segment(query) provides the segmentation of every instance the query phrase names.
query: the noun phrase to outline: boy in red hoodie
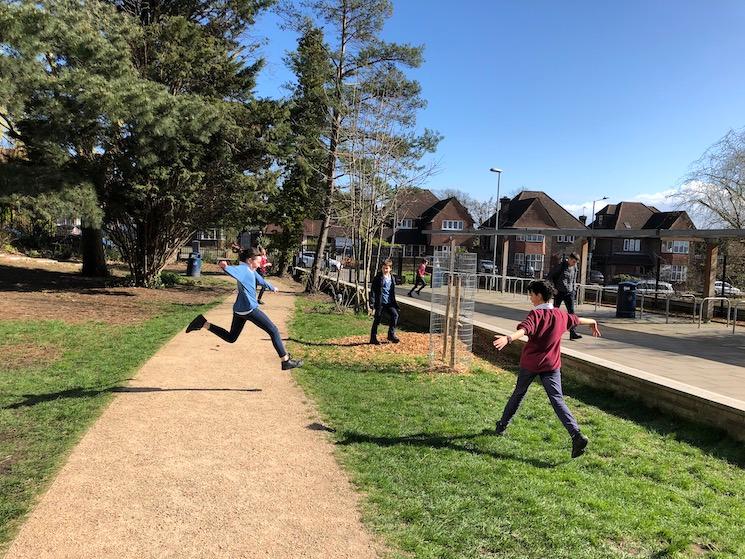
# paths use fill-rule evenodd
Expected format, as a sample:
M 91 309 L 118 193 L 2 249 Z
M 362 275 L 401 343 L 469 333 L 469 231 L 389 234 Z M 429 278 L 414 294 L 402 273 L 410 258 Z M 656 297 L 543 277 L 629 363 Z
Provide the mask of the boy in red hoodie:
M 497 336 L 493 344 L 500 351 L 515 340 L 527 335 L 529 339 L 522 351 L 519 368 L 519 373 L 514 391 L 506 405 L 501 418 L 496 425 L 496 434 L 502 435 L 518 408 L 534 378 L 539 377 L 557 416 L 570 434 L 572 441 L 572 459 L 584 453 L 588 440 L 580 431 L 579 427 L 564 401 L 561 384 L 561 364 L 560 341 L 563 334 L 578 325 L 591 325 L 593 336 L 599 337 L 601 334 L 595 319 L 581 318 L 555 307 L 549 302 L 554 294 L 553 284 L 544 280 L 531 281 L 528 287 L 528 293 L 534 308 L 523 321 L 519 323 L 516 331 L 506 336 Z

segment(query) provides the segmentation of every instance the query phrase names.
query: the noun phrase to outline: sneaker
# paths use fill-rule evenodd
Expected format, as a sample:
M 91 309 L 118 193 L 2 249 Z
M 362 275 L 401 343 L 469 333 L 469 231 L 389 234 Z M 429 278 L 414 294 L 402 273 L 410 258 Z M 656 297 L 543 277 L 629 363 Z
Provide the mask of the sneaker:
M 282 370 L 289 370 L 295 368 L 300 367 L 304 364 L 302 360 L 296 360 L 291 358 L 285 361 L 282 361 L 281 366 Z
M 574 332 L 570 332 L 570 340 L 577 340 L 582 338 L 583 336 Z
M 387 338 L 389 342 L 396 344 L 400 342 L 400 339 L 394 335 L 389 335 Z
M 576 458 L 583 454 L 588 444 L 588 440 L 585 436 L 578 432 L 576 435 L 572 437 L 572 450 L 571 457 Z
M 413 292 L 409 291 L 411 292 L 408 292 L 408 296 L 411 297 L 413 297 Z
M 262 300 L 258 300 L 258 304 L 261 305 L 265 304 L 264 303 Z
M 369 343 L 372 345 L 380 345 L 380 343 L 377 337 L 371 337 Z
M 504 426 L 499 420 L 496 424 L 495 430 L 495 434 L 498 436 L 503 436 L 505 432 L 506 428 L 505 424 Z
M 186 333 L 201 329 L 207 321 L 205 317 L 200 314 L 190 322 L 186 329 Z

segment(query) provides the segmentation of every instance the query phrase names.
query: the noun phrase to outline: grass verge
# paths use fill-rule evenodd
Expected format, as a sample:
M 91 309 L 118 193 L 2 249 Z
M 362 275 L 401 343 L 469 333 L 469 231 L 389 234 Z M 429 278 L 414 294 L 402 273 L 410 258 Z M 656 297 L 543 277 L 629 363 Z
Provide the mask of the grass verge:
M 567 402 L 591 441 L 587 454 L 576 460 L 569 459 L 569 440 L 538 383 L 532 387 L 505 438 L 489 433 L 514 386 L 514 375 L 480 360 L 469 375 L 429 375 L 423 356 L 406 356 L 403 342 L 395 355 L 358 359 L 354 347 L 340 347 L 329 340 L 369 333 L 369 318 L 334 314 L 327 305 L 301 298 L 291 329 L 295 352 L 304 355 L 307 364 L 295 376 L 317 405 L 331 428 L 340 459 L 365 497 L 364 521 L 390 545 L 397 557 L 436 558 L 582 559 L 587 558 L 745 558 L 745 530 L 741 530 L 745 511 L 745 449 L 716 431 L 674 420 L 601 392 L 567 382 Z
M 23 516 L 31 507 L 35 498 L 51 479 L 69 451 L 98 416 L 112 396 L 112 390 L 121 385 L 162 345 L 187 324 L 196 313 L 203 312 L 215 305 L 162 304 L 158 313 L 145 322 L 123 326 L 94 322 L 73 325 L 60 321 L 0 321 L 0 352 L 4 357 L 0 370 L 0 555 L 7 546 Z

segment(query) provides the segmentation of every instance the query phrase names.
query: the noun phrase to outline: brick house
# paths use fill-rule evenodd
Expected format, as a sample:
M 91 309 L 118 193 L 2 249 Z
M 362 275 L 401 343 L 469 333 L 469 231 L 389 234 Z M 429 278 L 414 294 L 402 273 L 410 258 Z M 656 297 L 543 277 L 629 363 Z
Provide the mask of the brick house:
M 688 278 L 688 272 L 694 262 L 693 239 L 666 239 L 631 238 L 597 239 L 593 252 L 593 268 L 601 270 L 607 279 L 623 274 L 641 277 L 655 277 L 658 256 L 660 267 L 660 280 L 684 285 Z M 654 207 L 638 202 L 624 202 L 608 205 L 597 212 L 591 229 L 609 229 L 618 231 L 638 229 L 663 230 L 697 229 L 686 211 L 661 211 Z
M 524 228 L 561 229 L 585 229 L 586 226 L 545 193 L 540 191 L 523 191 L 511 199 L 506 196 L 500 200 L 499 229 Z M 507 275 L 529 275 L 532 268 L 534 277 L 544 277 L 563 256 L 573 252 L 580 254 L 582 239 L 572 236 L 559 236 L 547 237 L 535 234 L 517 234 L 506 237 L 509 241 Z M 480 257 L 486 259 L 493 259 L 494 237 L 485 237 L 481 250 Z M 498 249 L 497 266 L 501 267 L 502 257 L 501 253 L 504 237 L 500 236 Z M 494 217 L 493 215 L 481 224 L 480 228 L 494 228 Z
M 414 257 L 433 254 L 435 249 L 450 250 L 450 240 L 448 234 L 428 235 L 423 232 L 430 229 L 459 231 L 473 228 L 474 222 L 469 212 L 454 196 L 440 201 L 431 191 L 422 189 L 410 189 L 399 194 L 397 202 L 395 237 L 393 230 L 386 231 L 385 238 L 387 242 L 393 242 L 402 248 L 394 251 L 394 255 L 402 252 L 404 257 Z M 474 237 L 454 236 L 455 245 L 470 250 L 473 246 Z

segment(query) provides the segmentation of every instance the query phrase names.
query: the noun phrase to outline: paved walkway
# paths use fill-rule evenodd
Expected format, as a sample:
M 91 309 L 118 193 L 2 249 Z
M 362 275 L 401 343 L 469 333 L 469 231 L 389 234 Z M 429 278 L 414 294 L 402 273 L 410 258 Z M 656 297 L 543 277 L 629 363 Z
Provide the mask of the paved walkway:
M 661 376 L 737 400 L 745 404 L 745 327 L 733 335 L 731 329 L 720 323 L 703 324 L 700 330 L 689 318 L 671 319 L 671 324 L 665 324 L 664 318 L 646 313 L 644 320 L 615 319 L 615 308 L 600 307 L 596 313 L 594 305 L 586 304 L 577 309 L 578 314 L 599 319 L 604 338 L 594 339 L 588 335 L 580 340 L 564 343 L 563 346 L 583 353 Z M 532 308 L 525 295 L 516 297 L 480 290 L 476 296 L 474 320 L 514 331 L 518 321 Z M 396 288 L 400 300 L 407 299 L 407 287 Z M 418 300 L 428 302 L 431 290 L 426 288 Z
M 179 334 L 144 365 L 130 385 L 122 390 L 74 450 L 54 482 L 35 508 L 6 555 L 6 559 L 93 558 L 227 558 L 374 558 L 379 549 L 360 523 L 357 497 L 334 458 L 333 448 L 322 431 L 314 430 L 315 413 L 288 373 L 283 372 L 266 334 L 249 324 L 236 344 L 227 344 L 205 331 Z M 267 294 L 264 309 L 282 329 L 295 301 L 289 294 Z M 220 325 L 230 324 L 232 299 L 206 315 Z

